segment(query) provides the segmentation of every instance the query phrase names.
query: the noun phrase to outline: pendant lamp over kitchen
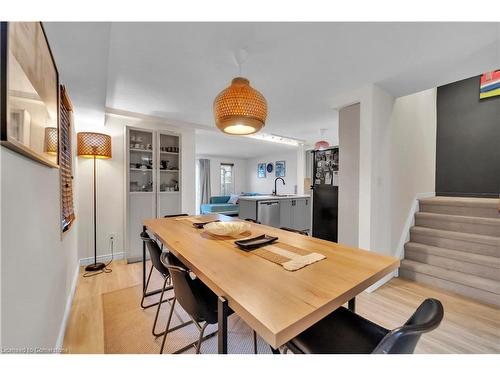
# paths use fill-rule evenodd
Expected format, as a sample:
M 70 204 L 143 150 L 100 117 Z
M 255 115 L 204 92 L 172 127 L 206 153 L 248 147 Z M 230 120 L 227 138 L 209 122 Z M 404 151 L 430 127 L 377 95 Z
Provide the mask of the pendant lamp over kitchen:
M 326 149 L 330 147 L 329 143 L 325 140 L 325 133 L 326 129 L 320 129 L 320 139 L 322 140 L 317 141 L 314 146 L 314 149 L 318 151 L 318 150 L 322 150 Z
M 248 79 L 239 76 L 233 79 L 229 87 L 220 92 L 214 100 L 213 107 L 215 122 L 218 129 L 227 134 L 236 135 L 249 135 L 257 132 L 264 127 L 267 116 L 267 104 L 266 100 L 262 94 L 251 86 Z M 240 50 L 236 57 L 241 75 L 241 64 L 246 51 Z

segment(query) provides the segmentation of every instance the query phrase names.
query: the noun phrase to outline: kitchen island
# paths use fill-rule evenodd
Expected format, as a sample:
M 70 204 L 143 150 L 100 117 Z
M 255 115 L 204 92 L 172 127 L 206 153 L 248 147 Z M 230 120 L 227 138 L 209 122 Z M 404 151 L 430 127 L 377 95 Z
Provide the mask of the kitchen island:
M 310 231 L 311 227 L 311 197 L 308 195 L 261 195 L 257 196 L 243 196 L 239 198 L 239 217 L 242 219 L 249 219 L 256 220 L 265 225 L 269 225 L 277 228 L 284 227 L 300 230 Z

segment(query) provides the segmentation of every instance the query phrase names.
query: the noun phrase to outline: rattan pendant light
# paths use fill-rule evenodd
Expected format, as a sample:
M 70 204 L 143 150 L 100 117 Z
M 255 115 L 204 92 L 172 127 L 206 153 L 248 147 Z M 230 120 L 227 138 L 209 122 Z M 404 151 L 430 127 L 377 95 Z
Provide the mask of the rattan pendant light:
M 214 101 L 213 107 L 215 122 L 218 129 L 227 134 L 236 135 L 246 135 L 256 133 L 264 127 L 267 116 L 267 104 L 266 100 L 262 94 L 251 86 L 249 80 L 240 76 L 233 79 L 230 86 L 225 89 L 218 94 Z M 240 50 L 238 55 L 235 56 L 241 75 L 241 64 L 246 54 L 245 50 Z

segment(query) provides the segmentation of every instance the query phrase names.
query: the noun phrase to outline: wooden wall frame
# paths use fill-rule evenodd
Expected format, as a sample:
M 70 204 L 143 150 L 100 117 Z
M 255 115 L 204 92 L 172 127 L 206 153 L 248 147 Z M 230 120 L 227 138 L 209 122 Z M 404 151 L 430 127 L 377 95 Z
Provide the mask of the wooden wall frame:
M 9 124 L 10 118 L 8 77 L 9 67 L 9 30 L 10 22 L 0 22 L 0 144 L 10 149 L 49 167 L 55 168 L 59 168 L 59 151 L 57 154 L 56 161 L 51 160 L 48 155 L 44 155 L 43 151 L 39 151 L 17 140 L 8 134 Z M 44 41 L 54 69 L 55 77 L 55 96 L 57 99 L 55 110 L 56 117 L 55 126 L 58 130 L 58 138 L 60 130 L 60 107 L 59 76 L 57 68 L 45 31 L 41 22 L 37 22 L 42 31 Z
M 75 215 L 73 197 L 73 165 L 74 157 L 72 140 L 73 138 L 73 106 L 67 90 L 64 85 L 60 85 L 60 113 L 59 144 L 58 154 L 59 156 L 59 165 L 61 192 L 61 221 L 63 233 L 69 230 L 76 218 Z

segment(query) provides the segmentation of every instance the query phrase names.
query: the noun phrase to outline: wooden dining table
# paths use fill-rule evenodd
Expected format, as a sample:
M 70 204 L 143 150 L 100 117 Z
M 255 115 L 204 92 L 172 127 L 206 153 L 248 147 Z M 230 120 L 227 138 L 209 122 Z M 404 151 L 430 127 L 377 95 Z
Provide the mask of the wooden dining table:
M 224 221 L 241 220 L 223 215 L 205 215 L 172 218 L 150 219 L 144 221 L 144 229 L 152 233 L 204 283 L 219 297 L 218 308 L 218 353 L 227 353 L 227 319 L 229 307 L 275 350 L 344 304 L 349 302 L 349 308 L 355 309 L 355 297 L 369 287 L 399 267 L 399 259 L 388 256 L 263 225 L 250 223 L 250 230 L 236 238 L 215 236 L 202 229 L 196 229 L 192 223 L 198 220 L 202 222 L 217 220 Z M 315 253 L 323 254 L 326 258 L 295 271 L 287 271 L 280 265 L 247 251 L 240 250 L 234 242 L 238 239 L 257 236 L 263 234 L 278 237 L 277 242 Z

